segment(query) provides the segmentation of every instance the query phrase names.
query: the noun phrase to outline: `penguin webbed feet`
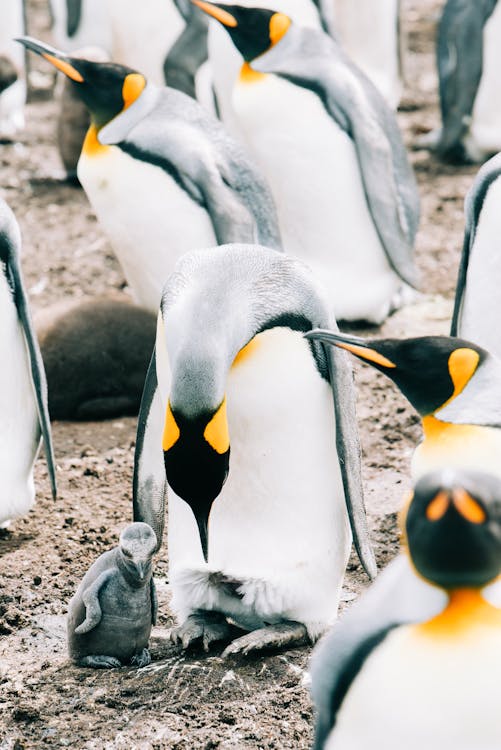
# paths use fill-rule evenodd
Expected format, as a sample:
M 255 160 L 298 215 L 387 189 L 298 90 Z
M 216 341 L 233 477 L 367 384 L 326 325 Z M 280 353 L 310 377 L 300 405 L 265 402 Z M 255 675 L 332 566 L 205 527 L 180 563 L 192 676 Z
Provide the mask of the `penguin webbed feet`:
M 141 652 L 138 653 L 133 656 L 130 662 L 131 666 L 135 666 L 139 668 L 145 667 L 151 663 L 151 655 L 148 649 L 144 648 Z
M 293 621 L 285 621 L 280 623 L 272 624 L 266 626 L 252 631 L 234 640 L 227 646 L 222 655 L 223 658 L 239 655 L 247 655 L 252 652 L 260 651 L 266 649 L 279 649 L 288 648 L 306 645 L 309 641 L 308 631 L 305 625 L 299 622 Z
M 117 658 L 106 655 L 88 655 L 78 660 L 77 665 L 83 667 L 88 667 L 98 669 L 103 669 L 118 668 L 122 667 L 122 663 Z
M 179 645 L 185 650 L 201 645 L 204 651 L 208 652 L 210 648 L 214 643 L 229 640 L 232 631 L 232 627 L 221 613 L 210 611 L 199 611 L 188 616 L 188 617 L 182 625 L 172 628 L 169 634 L 169 638 L 173 644 Z

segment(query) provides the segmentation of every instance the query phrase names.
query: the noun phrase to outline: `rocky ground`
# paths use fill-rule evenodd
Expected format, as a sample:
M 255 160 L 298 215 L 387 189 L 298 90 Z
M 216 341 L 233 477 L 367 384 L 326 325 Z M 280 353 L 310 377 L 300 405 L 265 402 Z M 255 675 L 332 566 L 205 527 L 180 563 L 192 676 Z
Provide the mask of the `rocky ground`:
M 95 423 L 53 423 L 60 496 L 52 501 L 43 456 L 36 466 L 37 503 L 31 512 L 0 536 L 0 750 L 20 750 L 45 747 L 155 749 L 310 748 L 313 718 L 307 685 L 309 649 L 223 662 L 216 650 L 210 657 L 182 656 L 164 640 L 170 624 L 168 574 L 164 553 L 159 556 L 157 570 L 161 615 L 152 642 L 153 663 L 145 668 L 105 672 L 77 669 L 67 662 L 63 621 L 69 599 L 92 560 L 115 543 L 120 530 L 131 517 L 131 482 L 136 420 L 131 418 Z M 27 128 L 16 143 L 0 145 L 0 190 L 17 214 L 24 236 L 23 266 L 33 308 L 38 313 L 56 302 L 114 291 L 127 295 L 122 273 L 81 189 L 54 181 L 61 169 L 55 145 L 55 104 L 49 96 L 52 80 L 46 65 L 37 63 L 31 77 L 32 100 L 27 109 Z M 416 303 L 392 317 L 383 328 L 384 335 L 412 335 L 447 332 L 463 230 L 462 202 L 477 169 L 445 167 L 425 152 L 411 152 L 422 198 L 422 220 L 416 248 L 423 293 Z M 408 486 L 409 459 L 420 432 L 417 418 L 394 387 L 370 368 L 356 365 L 360 425 L 364 454 L 364 477 L 370 522 L 379 565 L 383 566 L 398 550 L 396 512 Z M 407 41 L 405 94 L 398 117 L 408 145 L 438 123 L 434 46 L 435 27 L 441 3 L 437 0 L 403 0 Z M 348 606 L 368 583 L 352 555 L 343 595 L 343 606 Z M 30 31 L 49 40 L 48 17 L 43 0 L 31 0 Z

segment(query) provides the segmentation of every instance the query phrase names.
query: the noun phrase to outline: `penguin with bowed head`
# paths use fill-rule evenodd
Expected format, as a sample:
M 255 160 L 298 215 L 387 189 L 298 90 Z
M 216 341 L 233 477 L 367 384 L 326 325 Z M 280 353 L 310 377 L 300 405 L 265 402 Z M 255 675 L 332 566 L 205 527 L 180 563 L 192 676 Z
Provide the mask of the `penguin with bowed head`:
M 501 149 L 501 108 L 498 95 L 500 79 L 501 54 L 499 50 L 499 40 L 501 32 L 501 4 L 496 0 L 447 0 L 439 26 L 437 41 L 437 58 L 442 126 L 438 132 L 433 132 L 423 140 L 423 146 L 428 142 L 443 159 L 454 163 L 469 162 L 481 162 Z
M 234 241 L 251 242 L 258 241 L 278 249 L 281 245 L 273 199 L 263 179 L 238 144 L 227 135 L 222 125 L 191 98 L 174 89 L 160 88 L 146 81 L 143 75 L 123 66 L 111 63 L 98 63 L 71 57 L 33 39 L 19 39 L 27 48 L 41 55 L 69 77 L 90 111 L 92 123 L 85 140 L 78 166 L 78 177 L 117 256 L 136 302 L 146 308 L 157 312 L 163 285 L 174 267 L 176 260 L 186 251 Z
M 2 486 L 0 493 L 0 527 L 7 527 L 11 520 L 24 515 L 34 503 L 35 493 L 33 473 L 42 437 L 53 497 L 56 498 L 56 474 L 47 401 L 47 387 L 43 364 L 29 309 L 27 294 L 24 287 L 19 260 L 21 237 L 19 227 L 13 213 L 4 201 L 0 199 L 0 358 L 2 369 L 3 386 L 0 393 L 0 471 Z
M 315 750 L 363 750 L 367 747 L 414 750 L 495 750 L 501 735 L 498 682 L 501 665 L 501 590 L 496 582 L 501 572 L 501 484 L 499 478 L 484 473 L 445 469 L 425 476 L 418 481 L 402 519 L 406 553 L 400 554 L 314 651 L 312 666 L 312 691 L 317 710 Z
M 233 107 L 245 139 L 269 183 L 277 208 L 285 251 L 305 261 L 324 280 L 336 319 L 368 321 L 377 325 L 404 303 L 417 279 L 412 252 L 419 219 L 419 198 L 416 183 L 394 115 L 372 83 L 350 61 L 338 43 L 322 30 L 297 26 L 287 15 L 263 8 L 252 8 L 193 0 L 199 7 L 223 25 L 245 60 L 233 90 Z
M 14 43 L 14 38 L 25 33 L 24 4 L 23 0 L 2 0 L 0 7 L 0 139 L 12 139 L 24 126 L 24 110 L 27 88 L 26 83 L 25 52 Z
M 307 338 L 345 349 L 383 373 L 393 381 L 421 416 L 424 439 L 415 449 L 412 461 L 412 473 L 414 478 L 446 466 L 484 471 L 501 477 L 499 457 L 501 453 L 501 360 L 470 341 L 446 336 L 429 336 L 405 339 L 364 339 L 339 333 L 319 330 L 306 333 Z
M 498 154 L 481 167 L 465 200 L 465 230 L 462 254 L 457 282 L 451 334 L 472 340 L 501 358 L 501 332 L 498 322 L 500 309 L 498 303 L 501 280 L 501 256 L 499 242 L 501 235 L 501 222 L 499 208 L 501 197 L 501 155 Z
M 158 544 L 155 533 L 146 523 L 132 523 L 123 530 L 117 547 L 101 555 L 92 565 L 84 577 L 69 605 L 67 624 L 69 655 L 78 665 L 96 668 L 111 668 L 129 664 L 139 667 L 147 666 L 151 660 L 148 646 L 152 625 L 156 623 L 157 602 L 152 571 L 152 557 Z
M 360 476 L 360 451 L 355 421 L 353 381 L 349 363 L 332 349 L 306 342 L 301 332 L 330 317 L 328 304 L 309 270 L 298 261 L 261 246 L 228 245 L 185 254 L 165 286 L 160 309 L 155 350 L 145 384 L 136 445 L 134 483 L 134 519 L 150 523 L 161 543 L 168 485 L 168 541 L 172 607 L 180 623 L 171 638 L 184 647 L 201 644 L 207 650 L 214 641 L 229 641 L 232 631 L 229 620 L 248 632 L 227 645 L 225 656 L 264 648 L 291 646 L 316 639 L 335 619 L 352 536 L 367 573 L 375 576 L 375 564 L 368 537 Z

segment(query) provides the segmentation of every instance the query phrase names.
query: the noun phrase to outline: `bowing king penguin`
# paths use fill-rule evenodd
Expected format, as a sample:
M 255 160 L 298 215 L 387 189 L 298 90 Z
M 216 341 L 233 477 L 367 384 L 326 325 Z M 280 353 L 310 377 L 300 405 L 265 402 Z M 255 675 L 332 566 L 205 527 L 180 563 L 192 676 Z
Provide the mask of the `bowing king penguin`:
M 260 246 L 229 245 L 188 253 L 179 262 L 164 289 L 158 321 L 156 345 L 146 382 L 138 425 L 134 480 L 134 520 L 148 523 L 162 540 L 168 484 L 168 544 L 172 607 L 180 623 L 171 636 L 185 648 L 200 641 L 207 650 L 212 642 L 230 640 L 229 619 L 248 632 L 228 645 L 225 655 L 268 647 L 288 646 L 317 638 L 335 618 L 352 535 L 366 570 L 373 577 L 376 568 L 368 539 L 360 476 L 360 452 L 354 416 L 354 393 L 350 365 L 331 348 L 305 341 L 301 332 L 330 317 L 329 308 L 309 270 L 294 259 Z
M 412 462 L 412 474 L 417 478 L 428 472 L 448 466 L 483 471 L 501 476 L 499 457 L 501 453 L 501 361 L 480 347 L 466 340 L 443 336 L 429 336 L 399 340 L 395 339 L 367 340 L 334 332 L 313 331 L 306 334 L 307 338 L 331 344 L 349 351 L 391 378 L 421 416 L 424 438 L 415 450 Z
M 285 251 L 303 260 L 324 280 L 337 319 L 362 320 L 380 324 L 391 311 L 402 305 L 417 277 L 413 259 L 413 246 L 419 218 L 419 195 L 395 117 L 374 85 L 352 64 L 338 43 L 322 30 L 297 26 L 286 14 L 260 8 L 192 1 L 224 26 L 244 59 L 233 93 L 233 107 L 239 127 L 271 187 L 275 199 Z
M 499 675 L 501 668 L 501 608 L 492 600 L 501 569 L 501 480 L 487 474 L 446 469 L 420 478 L 401 521 L 407 550 L 398 557 L 407 557 L 412 578 L 404 584 L 393 576 L 400 560 L 393 561 L 376 582 L 347 613 L 313 653 L 312 690 L 317 712 L 315 750 L 424 750 L 495 750 L 500 746 L 501 726 Z M 423 590 L 429 590 L 428 599 L 423 598 Z
M 185 251 L 232 241 L 259 242 L 278 249 L 280 240 L 273 201 L 265 183 L 239 146 L 225 133 L 223 126 L 190 97 L 173 89 L 157 87 L 147 82 L 143 75 L 123 66 L 111 63 L 99 63 L 68 56 L 46 45 L 26 37 L 20 40 L 27 48 L 41 55 L 69 77 L 90 111 L 91 123 L 78 165 L 78 177 L 117 256 L 136 302 L 146 308 L 157 312 L 163 285 L 178 259 Z
M 33 504 L 35 493 L 33 474 L 35 460 L 43 437 L 45 451 L 53 497 L 56 497 L 56 483 L 50 424 L 47 403 L 47 387 L 41 355 L 31 319 L 19 262 L 21 243 L 20 231 L 13 213 L 4 201 L 0 199 L 0 318 L 2 322 L 0 329 L 0 360 L 2 364 L 3 386 L 0 390 L 0 473 L 2 480 L 0 495 L 0 528 L 9 526 L 10 520 L 25 514 Z
M 501 330 L 495 322 L 500 319 L 499 292 L 501 284 L 501 217 L 499 209 L 501 198 L 501 156 L 499 153 L 481 167 L 465 200 L 465 230 L 462 254 L 456 289 L 455 303 L 451 328 L 451 335 L 473 340 L 496 356 L 501 358 Z

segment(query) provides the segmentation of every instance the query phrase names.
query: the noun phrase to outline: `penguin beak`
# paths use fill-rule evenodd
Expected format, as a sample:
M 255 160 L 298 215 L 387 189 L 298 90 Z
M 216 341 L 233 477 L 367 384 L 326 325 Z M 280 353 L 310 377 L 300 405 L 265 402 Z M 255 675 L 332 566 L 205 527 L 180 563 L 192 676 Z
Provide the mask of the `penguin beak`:
M 191 2 L 207 14 L 214 18 L 226 27 L 234 28 L 238 26 L 237 20 L 226 10 L 221 6 L 201 0 L 191 0 Z
M 84 79 L 82 75 L 75 66 L 77 62 L 60 51 L 48 45 L 46 45 L 30 37 L 20 37 L 15 40 L 30 50 L 41 56 L 62 72 L 73 81 L 79 83 L 83 83 Z
M 396 368 L 396 364 L 383 355 L 374 348 L 368 342 L 361 338 L 341 334 L 322 329 L 315 329 L 304 334 L 306 339 L 320 341 L 325 344 L 329 344 L 346 350 L 363 360 L 382 367 L 391 369 Z
M 453 505 L 458 514 L 471 524 L 481 524 L 485 522 L 487 517 L 485 510 L 479 502 L 473 498 L 467 491 L 462 488 L 457 488 L 449 492 L 442 489 L 430 502 L 427 507 L 425 513 L 428 520 L 432 522 L 438 521 L 445 515 L 451 504 Z
M 144 580 L 146 573 L 148 565 L 145 561 L 140 561 L 135 564 L 135 565 L 140 581 Z
M 208 516 L 204 515 L 197 515 L 196 518 L 204 559 L 207 564 L 208 561 Z

